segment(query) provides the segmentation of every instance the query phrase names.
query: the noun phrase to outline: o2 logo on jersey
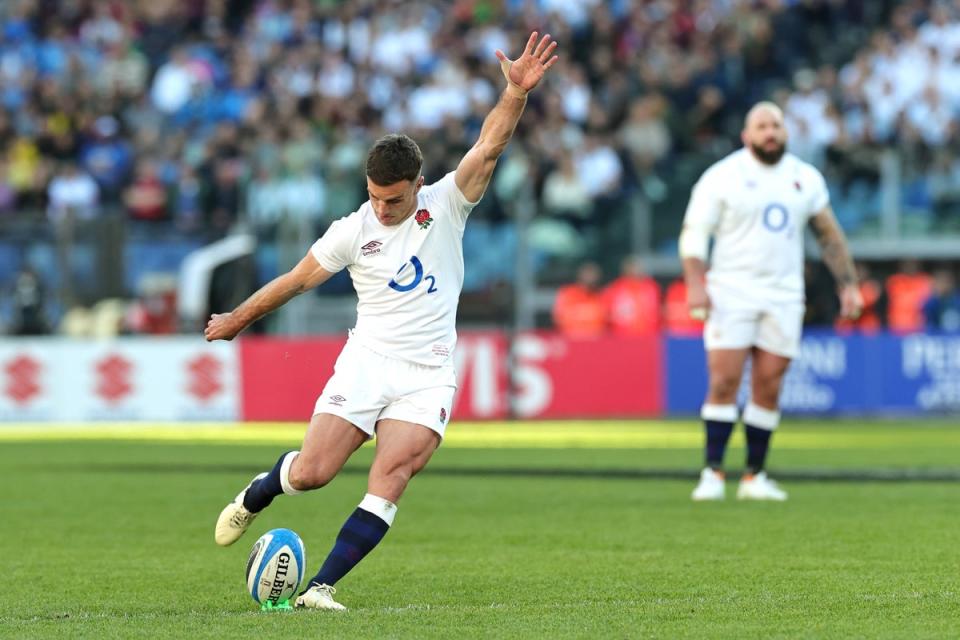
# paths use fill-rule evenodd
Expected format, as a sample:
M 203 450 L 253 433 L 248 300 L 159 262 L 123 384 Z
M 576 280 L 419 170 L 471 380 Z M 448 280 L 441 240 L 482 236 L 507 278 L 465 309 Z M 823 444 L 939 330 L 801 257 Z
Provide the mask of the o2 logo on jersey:
M 771 203 L 763 210 L 763 225 L 769 230 L 774 233 L 782 231 L 788 226 L 789 220 L 789 213 L 787 209 L 784 205 L 777 203 Z
M 400 292 L 408 292 L 413 290 L 422 282 L 429 282 L 427 294 L 437 292 L 435 276 L 431 275 L 424 277 L 424 268 L 422 263 L 417 256 L 413 255 L 408 262 L 403 264 L 398 271 L 394 279 L 389 280 L 389 287 L 394 290 Z M 403 273 L 409 264 L 414 268 L 414 275 L 413 280 L 405 284 L 398 283 L 396 277 Z

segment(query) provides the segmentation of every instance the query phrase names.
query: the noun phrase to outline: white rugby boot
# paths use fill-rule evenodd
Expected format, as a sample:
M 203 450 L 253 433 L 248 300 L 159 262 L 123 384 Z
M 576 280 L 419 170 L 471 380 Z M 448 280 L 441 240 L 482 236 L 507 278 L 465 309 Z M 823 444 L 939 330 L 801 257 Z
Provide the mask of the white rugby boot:
M 296 599 L 295 604 L 295 608 L 305 608 L 342 611 L 348 608 L 332 599 L 336 592 L 335 587 L 324 584 L 322 585 L 314 585 Z
M 714 470 L 708 467 L 702 470 L 699 483 L 692 493 L 691 498 L 695 501 L 721 501 L 725 499 L 725 477 L 723 472 Z
M 265 471 L 255 476 L 247 486 L 223 509 L 218 518 L 215 529 L 215 543 L 221 546 L 229 546 L 238 540 L 249 527 L 258 514 L 249 511 L 243 505 L 243 499 L 246 492 L 254 482 L 268 475 Z
M 737 499 L 742 500 L 752 500 L 785 501 L 788 497 L 787 493 L 778 486 L 776 482 L 768 478 L 766 472 L 762 471 L 752 475 L 744 475 L 739 484 L 737 495 Z

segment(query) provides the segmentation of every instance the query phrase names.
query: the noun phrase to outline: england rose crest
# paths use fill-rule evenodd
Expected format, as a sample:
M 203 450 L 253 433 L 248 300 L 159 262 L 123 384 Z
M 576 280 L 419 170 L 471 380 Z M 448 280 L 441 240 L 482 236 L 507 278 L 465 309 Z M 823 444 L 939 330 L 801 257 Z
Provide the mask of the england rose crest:
M 417 223 L 421 229 L 427 229 L 433 220 L 430 213 L 427 209 L 419 209 L 415 215 L 415 219 Z

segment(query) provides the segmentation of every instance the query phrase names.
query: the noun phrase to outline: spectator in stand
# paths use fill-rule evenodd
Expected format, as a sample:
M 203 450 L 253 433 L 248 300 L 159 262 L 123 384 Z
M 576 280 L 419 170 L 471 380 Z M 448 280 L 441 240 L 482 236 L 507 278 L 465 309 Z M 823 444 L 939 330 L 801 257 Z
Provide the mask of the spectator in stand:
M 700 320 L 695 319 L 690 316 L 687 301 L 686 285 L 683 277 L 679 277 L 670 283 L 667 287 L 664 304 L 664 328 L 668 334 L 683 336 L 702 336 L 704 323 Z
M 98 117 L 93 123 L 91 140 L 81 148 L 80 157 L 84 168 L 97 180 L 105 200 L 115 202 L 128 179 L 133 158 L 133 153 L 130 144 L 120 136 L 119 122 L 112 115 Z
M 589 194 L 580 173 L 576 171 L 572 157 L 568 152 L 564 151 L 559 154 L 559 165 L 547 176 L 543 188 L 543 201 L 545 209 L 551 216 L 568 222 L 579 231 L 589 224 L 592 202 Z
M 82 170 L 73 162 L 68 162 L 51 182 L 48 188 L 48 216 L 52 222 L 57 223 L 67 218 L 70 213 L 78 220 L 89 220 L 97 215 L 97 207 L 99 203 L 99 187 L 92 177 Z
M 932 277 L 921 270 L 919 262 L 911 259 L 902 261 L 897 272 L 887 278 L 886 287 L 888 302 L 888 325 L 890 330 L 902 333 L 917 332 L 923 330 L 925 323 L 922 308 L 925 302 L 930 296 L 932 289 Z
M 931 294 L 924 304 L 922 308 L 927 330 L 938 332 L 949 332 L 954 333 L 960 331 L 960 291 L 958 291 L 953 273 L 949 269 L 943 268 L 937 270 L 934 274 Z
M 601 270 L 595 263 L 587 262 L 578 267 L 576 283 L 563 286 L 558 290 L 553 309 L 554 324 L 559 331 L 569 337 L 595 337 L 603 334 L 607 327 L 607 314 L 603 295 L 600 288 Z
M 139 162 L 136 169 L 136 176 L 133 183 L 127 189 L 124 195 L 124 199 L 129 217 L 135 220 L 150 221 L 157 221 L 166 220 L 168 216 L 168 195 L 166 187 L 159 178 L 156 164 L 152 160 L 146 159 Z
M 661 295 L 660 288 L 656 281 L 645 272 L 642 261 L 637 256 L 628 256 L 621 264 L 621 275 L 604 289 L 603 294 L 611 330 L 616 335 L 628 336 L 633 335 L 656 335 L 660 329 L 660 315 Z
M 43 285 L 39 277 L 33 270 L 26 268 L 19 273 L 15 279 L 12 297 L 13 303 L 13 321 L 12 334 L 23 336 L 48 334 L 49 329 L 44 309 L 45 294 Z
M 863 302 L 862 314 L 856 319 L 848 319 L 838 318 L 834 325 L 837 331 L 846 333 L 854 331 L 864 333 L 876 333 L 881 330 L 886 309 L 886 295 L 881 285 L 871 274 L 868 266 L 863 262 L 856 264 L 858 276 L 859 289 Z

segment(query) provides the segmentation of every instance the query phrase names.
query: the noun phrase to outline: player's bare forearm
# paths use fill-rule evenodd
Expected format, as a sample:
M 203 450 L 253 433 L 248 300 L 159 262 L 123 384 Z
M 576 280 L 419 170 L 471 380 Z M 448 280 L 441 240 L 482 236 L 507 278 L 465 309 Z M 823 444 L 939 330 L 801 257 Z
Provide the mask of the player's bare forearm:
M 497 104 L 484 121 L 477 142 L 464 157 L 458 167 L 455 176 L 457 185 L 468 200 L 474 202 L 482 196 L 490 180 L 497 162 L 509 143 L 526 104 L 526 96 L 519 97 L 509 86 L 501 96 Z
M 537 43 L 538 32 L 532 32 L 523 53 L 515 60 L 509 60 L 502 51 L 496 51 L 507 86 L 496 105 L 484 120 L 478 140 L 459 164 L 455 176 L 457 186 L 469 201 L 475 202 L 482 196 L 491 177 L 497 161 L 509 142 L 525 107 L 527 94 L 537 86 L 545 73 L 558 59 L 553 53 L 557 45 L 547 34 Z
M 704 261 L 699 258 L 686 257 L 682 259 L 682 264 L 684 279 L 688 287 L 693 286 L 703 286 L 705 281 L 706 267 Z
M 811 218 L 811 225 L 821 250 L 822 258 L 841 288 L 857 284 L 857 275 L 845 236 L 830 207 L 828 207 Z
M 288 273 L 279 276 L 265 285 L 237 307 L 232 313 L 245 327 L 282 306 L 295 297 L 308 289 L 303 282 Z
M 221 339 L 230 340 L 259 319 L 282 306 L 298 295 L 326 281 L 332 274 L 321 268 L 314 257 L 308 254 L 290 271 L 276 278 L 262 287 L 231 312 L 223 314 L 212 314 L 204 333 L 208 341 Z
M 497 104 L 484 120 L 476 145 L 482 152 L 485 160 L 491 160 L 496 161 L 505 150 L 511 139 L 525 107 L 527 99 L 526 94 L 517 89 L 513 85 L 508 85 L 501 95 Z
M 706 264 L 702 259 L 694 257 L 684 257 L 682 261 L 683 270 L 686 287 L 688 312 L 692 318 L 705 321 L 710 309 L 710 301 L 706 291 Z

